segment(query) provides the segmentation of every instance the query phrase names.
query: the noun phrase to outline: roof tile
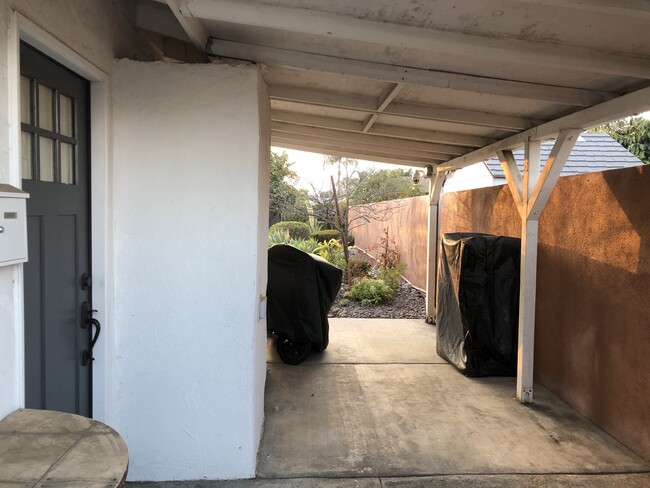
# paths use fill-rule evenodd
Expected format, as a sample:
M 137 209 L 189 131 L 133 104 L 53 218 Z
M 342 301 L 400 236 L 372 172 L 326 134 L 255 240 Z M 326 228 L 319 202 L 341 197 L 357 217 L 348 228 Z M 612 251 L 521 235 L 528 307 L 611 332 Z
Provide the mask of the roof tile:
M 576 143 L 569 158 L 566 163 L 561 174 L 562 176 L 630 167 L 642 165 L 642 162 L 607 134 L 591 133 L 582 133 Z M 506 178 L 497 157 L 485 162 L 492 175 L 497 178 Z M 544 141 L 541 148 L 542 169 L 555 141 Z M 524 150 L 513 152 L 519 167 L 523 173 Z

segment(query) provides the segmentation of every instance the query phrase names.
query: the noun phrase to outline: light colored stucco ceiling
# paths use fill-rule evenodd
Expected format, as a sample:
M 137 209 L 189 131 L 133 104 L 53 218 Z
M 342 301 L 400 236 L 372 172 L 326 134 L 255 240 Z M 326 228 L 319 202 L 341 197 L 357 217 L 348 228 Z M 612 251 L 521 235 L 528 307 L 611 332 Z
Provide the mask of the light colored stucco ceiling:
M 213 62 L 237 59 L 263 64 L 272 104 L 272 143 L 276 146 L 415 165 L 444 164 L 465 165 L 489 155 L 494 148 L 515 148 L 527 137 L 548 137 L 565 128 L 582 128 L 624 115 L 650 109 L 650 43 L 646 42 L 650 24 L 650 0 L 579 0 L 378 0 L 374 1 L 324 0 L 164 0 L 192 42 L 212 56 Z

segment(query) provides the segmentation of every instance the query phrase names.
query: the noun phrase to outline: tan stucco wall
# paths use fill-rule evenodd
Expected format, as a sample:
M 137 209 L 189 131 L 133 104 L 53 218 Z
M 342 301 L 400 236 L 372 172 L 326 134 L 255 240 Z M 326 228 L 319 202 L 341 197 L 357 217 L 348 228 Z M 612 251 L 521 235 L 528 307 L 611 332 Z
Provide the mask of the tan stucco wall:
M 650 326 L 650 223 L 650 168 L 643 167 L 561 178 L 540 220 L 540 234 L 535 346 L 535 379 L 549 388 L 606 431 L 646 459 L 650 460 Z M 519 236 L 519 219 L 507 187 L 495 187 L 471 191 L 445 194 L 443 198 L 441 232 L 470 231 Z

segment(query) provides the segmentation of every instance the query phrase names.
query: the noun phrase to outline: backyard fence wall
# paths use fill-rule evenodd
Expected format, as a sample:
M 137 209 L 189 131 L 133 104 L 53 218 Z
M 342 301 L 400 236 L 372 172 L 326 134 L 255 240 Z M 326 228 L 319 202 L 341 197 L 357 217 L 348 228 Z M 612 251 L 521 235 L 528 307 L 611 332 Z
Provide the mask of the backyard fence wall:
M 399 252 L 401 262 L 408 265 L 403 275 L 407 280 L 419 289 L 424 290 L 426 279 L 428 196 L 424 196 L 374 204 L 378 210 L 377 215 L 384 215 L 389 218 L 385 220 L 374 220 L 353 229 L 350 233 L 354 236 L 356 245 L 373 256 L 377 256 L 377 250 L 372 248 L 377 244 L 380 237 L 384 235 L 384 230 L 388 228 L 388 235 L 390 239 L 394 238 Z M 357 214 L 353 207 L 350 211 L 350 221 L 354 221 Z M 390 208 L 399 208 L 391 212 Z
M 648 355 L 650 348 L 650 220 L 650 167 L 639 167 L 560 178 L 540 221 L 535 349 L 535 379 L 550 389 L 603 429 L 646 459 L 650 460 L 650 379 Z M 481 232 L 520 237 L 520 219 L 508 188 L 501 186 L 444 194 L 441 207 L 441 232 Z M 427 216 L 427 197 L 418 197 L 404 207 L 410 209 L 388 222 L 391 235 L 398 232 L 402 259 L 407 265 L 416 286 L 424 285 Z M 374 241 L 387 224 L 380 222 L 373 222 L 353 232 L 360 248 Z

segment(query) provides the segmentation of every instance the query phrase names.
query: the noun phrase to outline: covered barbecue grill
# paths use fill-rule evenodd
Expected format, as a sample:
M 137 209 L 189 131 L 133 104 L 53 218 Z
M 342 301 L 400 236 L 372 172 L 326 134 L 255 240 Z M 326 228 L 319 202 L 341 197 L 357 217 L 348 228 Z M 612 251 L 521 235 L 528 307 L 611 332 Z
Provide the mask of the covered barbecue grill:
M 474 233 L 450 233 L 443 235 L 438 273 L 437 352 L 467 376 L 487 376 L 491 375 L 516 376 L 519 295 L 520 239 L 508 237 Z
M 292 246 L 282 244 L 273 246 L 268 250 L 267 319 L 267 332 L 278 337 L 277 350 L 280 357 L 287 364 L 299 364 L 306 359 L 312 350 L 322 351 L 327 347 L 329 340 L 329 325 L 327 315 L 341 286 L 342 271 L 317 255 L 306 253 Z

